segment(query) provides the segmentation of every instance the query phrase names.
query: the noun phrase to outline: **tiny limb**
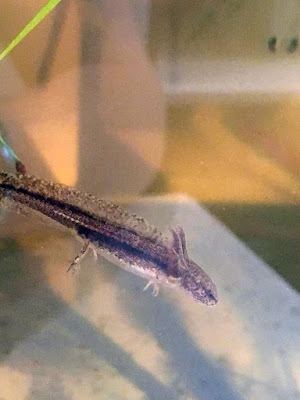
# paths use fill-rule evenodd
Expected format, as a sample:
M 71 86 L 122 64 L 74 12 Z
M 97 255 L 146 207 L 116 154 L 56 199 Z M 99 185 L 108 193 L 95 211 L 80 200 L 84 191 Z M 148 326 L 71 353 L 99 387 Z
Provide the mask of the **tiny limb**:
M 98 253 L 97 252 L 94 248 L 92 249 L 93 251 L 94 260 L 97 261 L 98 259 Z
M 81 249 L 80 253 L 77 255 L 70 265 L 67 270 L 67 273 L 71 272 L 73 275 L 77 273 L 79 271 L 80 267 L 80 263 L 87 253 L 89 249 L 90 243 L 90 241 L 86 241 Z
M 151 281 L 148 281 L 148 282 L 144 288 L 143 291 L 145 291 L 153 284 L 155 284 Z
M 152 285 L 153 285 L 153 289 L 152 294 L 154 297 L 158 297 L 157 296 L 159 292 L 159 287 L 157 283 L 153 281 L 149 281 L 144 288 L 143 291 L 145 291 Z
M 154 283 L 153 284 L 153 288 L 152 295 L 155 297 L 157 297 L 159 293 L 159 288 L 158 284 Z

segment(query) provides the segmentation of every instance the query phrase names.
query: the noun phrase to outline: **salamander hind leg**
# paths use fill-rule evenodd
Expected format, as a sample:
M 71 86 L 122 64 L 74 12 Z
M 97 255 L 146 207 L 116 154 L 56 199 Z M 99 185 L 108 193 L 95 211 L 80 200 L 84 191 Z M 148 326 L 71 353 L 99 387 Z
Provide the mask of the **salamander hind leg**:
M 98 255 L 97 251 L 93 248 L 92 248 L 94 259 L 96 262 L 98 259 Z
M 68 274 L 70 272 L 74 275 L 79 272 L 80 267 L 80 263 L 83 259 L 89 250 L 90 242 L 91 241 L 87 240 L 82 247 L 79 254 L 77 255 L 70 265 L 67 270 Z

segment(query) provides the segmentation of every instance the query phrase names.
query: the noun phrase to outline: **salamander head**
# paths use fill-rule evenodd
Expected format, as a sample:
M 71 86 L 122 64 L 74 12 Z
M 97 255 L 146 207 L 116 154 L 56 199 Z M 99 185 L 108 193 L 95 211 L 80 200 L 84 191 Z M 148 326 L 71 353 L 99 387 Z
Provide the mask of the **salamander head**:
M 188 258 L 186 247 L 185 236 L 182 228 L 177 228 L 176 230 L 172 230 L 173 238 L 173 244 L 172 249 L 175 254 L 176 252 L 177 264 L 176 271 L 179 277 L 179 284 L 195 301 L 203 303 L 207 305 L 214 305 L 217 303 L 218 299 L 216 287 L 208 275 L 194 262 Z

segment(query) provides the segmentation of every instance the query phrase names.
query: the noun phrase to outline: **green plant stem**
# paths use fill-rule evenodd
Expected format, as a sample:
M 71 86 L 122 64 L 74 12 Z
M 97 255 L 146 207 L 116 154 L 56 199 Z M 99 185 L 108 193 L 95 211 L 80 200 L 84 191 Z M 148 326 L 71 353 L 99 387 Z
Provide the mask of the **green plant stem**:
M 21 31 L 11 42 L 4 50 L 0 55 L 0 61 L 4 59 L 27 35 L 48 15 L 48 13 L 52 11 L 61 0 L 49 0 L 47 4 L 45 4 L 42 8 L 31 20 Z

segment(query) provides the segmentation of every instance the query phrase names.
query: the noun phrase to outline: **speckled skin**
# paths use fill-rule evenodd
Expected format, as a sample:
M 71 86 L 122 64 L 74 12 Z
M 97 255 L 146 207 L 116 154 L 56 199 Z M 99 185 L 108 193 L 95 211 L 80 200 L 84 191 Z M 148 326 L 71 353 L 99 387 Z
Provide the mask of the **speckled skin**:
M 28 207 L 76 231 L 79 236 L 90 241 L 91 245 L 104 257 L 115 263 L 124 269 L 148 279 L 156 285 L 161 284 L 181 287 L 198 302 L 210 305 L 217 303 L 217 295 L 216 288 L 212 281 L 200 267 L 188 258 L 184 233 L 181 228 L 171 230 L 171 236 L 165 236 L 156 228 L 141 218 L 124 210 L 117 205 L 60 184 L 48 182 L 27 174 L 13 174 L 2 172 L 0 176 L 0 199 L 4 198 L 22 207 Z

